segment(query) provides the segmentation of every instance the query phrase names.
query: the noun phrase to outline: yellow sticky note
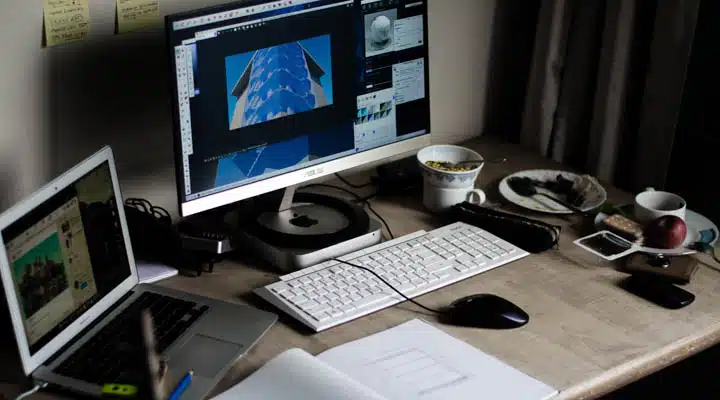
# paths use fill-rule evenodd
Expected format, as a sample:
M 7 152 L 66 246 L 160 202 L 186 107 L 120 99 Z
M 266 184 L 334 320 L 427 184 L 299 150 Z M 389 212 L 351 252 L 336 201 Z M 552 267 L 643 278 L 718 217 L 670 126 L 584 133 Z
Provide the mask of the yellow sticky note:
M 44 6 L 43 10 L 44 18 L 46 46 L 53 46 L 73 42 L 87 38 L 90 28 L 90 17 L 88 4 L 88 0 L 44 0 Z
M 118 33 L 124 33 L 134 31 L 146 27 L 160 24 L 162 20 L 160 15 L 159 0 L 116 0 L 117 11 Z

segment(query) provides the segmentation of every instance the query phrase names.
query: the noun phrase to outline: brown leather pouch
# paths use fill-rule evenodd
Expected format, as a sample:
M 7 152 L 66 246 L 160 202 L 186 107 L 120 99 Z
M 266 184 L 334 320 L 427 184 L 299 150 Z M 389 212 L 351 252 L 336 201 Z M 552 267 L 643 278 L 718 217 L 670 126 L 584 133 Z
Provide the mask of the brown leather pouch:
M 699 267 L 699 262 L 690 256 L 681 256 L 657 258 L 643 253 L 636 253 L 627 257 L 623 271 L 633 275 L 653 276 L 669 283 L 683 285 L 689 283 L 692 277 Z

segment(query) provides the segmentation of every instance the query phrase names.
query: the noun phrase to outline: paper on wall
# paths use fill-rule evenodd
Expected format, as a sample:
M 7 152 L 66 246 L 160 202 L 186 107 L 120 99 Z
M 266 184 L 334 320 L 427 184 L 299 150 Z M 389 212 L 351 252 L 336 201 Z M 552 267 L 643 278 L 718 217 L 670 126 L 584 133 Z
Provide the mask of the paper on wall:
M 159 0 L 116 0 L 118 33 L 125 33 L 137 30 L 146 27 L 159 25 L 162 21 L 160 13 Z
M 88 0 L 44 0 L 43 11 L 45 30 L 45 40 L 48 47 L 82 40 L 87 38 L 90 28 L 90 18 Z

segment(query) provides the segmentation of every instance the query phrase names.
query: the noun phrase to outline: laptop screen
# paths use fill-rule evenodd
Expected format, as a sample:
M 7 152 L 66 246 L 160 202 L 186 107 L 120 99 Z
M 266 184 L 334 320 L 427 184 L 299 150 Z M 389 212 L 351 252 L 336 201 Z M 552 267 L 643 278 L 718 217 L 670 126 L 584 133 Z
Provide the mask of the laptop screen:
M 105 161 L 92 171 L 58 193 L 6 228 L 2 232 L 25 329 L 30 353 L 34 354 L 86 311 L 131 275 L 130 265 L 123 240 L 109 163 Z

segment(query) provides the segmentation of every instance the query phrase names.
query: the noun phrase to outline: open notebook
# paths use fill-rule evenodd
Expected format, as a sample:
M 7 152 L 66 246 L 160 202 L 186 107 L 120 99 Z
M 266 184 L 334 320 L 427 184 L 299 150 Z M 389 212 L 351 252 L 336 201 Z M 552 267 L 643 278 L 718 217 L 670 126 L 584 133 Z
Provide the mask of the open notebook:
M 557 390 L 527 375 L 426 323 L 416 319 L 380 333 L 336 347 L 315 357 L 299 349 L 291 349 L 279 355 L 242 382 L 216 397 L 215 400 L 257 399 L 276 400 L 284 399 L 311 400 L 419 399 L 440 400 L 450 399 L 459 400 L 468 399 L 539 400 L 551 398 L 557 394 Z

